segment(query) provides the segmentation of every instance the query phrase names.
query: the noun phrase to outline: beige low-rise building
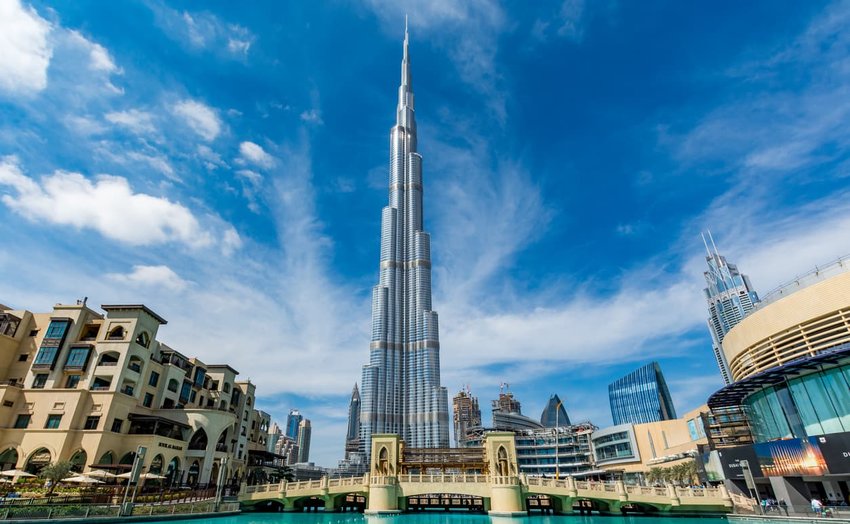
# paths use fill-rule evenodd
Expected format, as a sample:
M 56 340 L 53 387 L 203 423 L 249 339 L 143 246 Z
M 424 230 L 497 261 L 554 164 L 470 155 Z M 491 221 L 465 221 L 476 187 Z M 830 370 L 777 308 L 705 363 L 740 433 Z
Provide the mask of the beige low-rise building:
M 265 447 L 269 418 L 254 409 L 256 391 L 252 383 L 235 380 L 239 372 L 226 365 L 207 365 L 197 358 L 189 358 L 157 340 L 158 329 L 167 321 L 144 305 L 102 305 L 103 315 L 81 301 L 73 305 L 56 305 L 51 313 L 37 313 L 0 306 L 0 467 L 36 471 L 50 462 L 70 460 L 78 471 L 105 469 L 117 474 L 130 469 L 139 445 L 147 449 L 143 464 L 145 471 L 166 476 L 165 484 L 198 486 L 217 483 L 219 469 L 227 456 L 225 481 L 238 484 L 247 474 L 248 452 Z
M 676 419 L 640 424 L 623 424 L 598 430 L 592 434 L 591 439 L 596 466 L 628 481 L 640 481 L 652 467 L 669 467 L 693 460 L 698 456 L 699 446 L 707 444 L 702 415 L 708 410 L 706 406 L 702 406 Z

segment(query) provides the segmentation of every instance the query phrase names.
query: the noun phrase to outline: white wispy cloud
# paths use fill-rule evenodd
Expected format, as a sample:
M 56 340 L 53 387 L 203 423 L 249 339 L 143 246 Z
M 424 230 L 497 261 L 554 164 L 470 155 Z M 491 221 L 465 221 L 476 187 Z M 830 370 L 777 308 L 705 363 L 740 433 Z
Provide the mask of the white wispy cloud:
M 316 109 L 304 110 L 300 115 L 300 119 L 305 122 L 317 124 L 322 124 L 323 122 L 320 111 Z
M 20 95 L 30 95 L 46 89 L 48 78 L 48 68 L 53 52 L 48 37 L 51 30 L 51 24 L 44 19 L 31 7 L 24 7 L 19 0 L 7 0 L 0 3 L 0 77 L 0 91 Z
M 206 141 L 213 141 L 218 137 L 222 129 L 222 123 L 216 110 L 200 102 L 193 100 L 183 100 L 174 105 L 174 111 L 176 115 L 183 119 L 186 125 Z
M 249 163 L 265 169 L 273 167 L 275 163 L 274 157 L 268 153 L 259 145 L 253 142 L 245 141 L 239 144 L 240 160 L 241 163 Z
M 846 29 L 850 19 L 850 2 L 840 1 L 832 4 L 812 20 L 805 30 L 787 46 L 777 52 L 774 48 L 752 50 L 740 58 L 737 64 L 722 72 L 724 82 L 737 93 L 731 100 L 712 109 L 682 135 L 668 135 L 666 126 L 661 127 L 662 144 L 671 147 L 677 159 L 688 165 L 709 160 L 716 161 L 746 177 L 756 173 L 767 176 L 805 175 L 807 168 L 825 165 L 839 158 L 850 145 L 850 130 L 845 124 L 850 115 L 850 70 L 847 66 L 850 37 Z M 776 78 L 780 71 L 789 88 L 777 89 Z
M 150 266 L 144 265 L 135 265 L 130 273 L 110 273 L 106 276 L 114 281 L 134 285 L 160 287 L 175 291 L 180 291 L 185 289 L 190 284 L 167 266 L 163 265 Z
M 231 58 L 245 58 L 257 37 L 247 28 L 236 24 L 228 23 L 210 12 L 199 12 L 179 11 L 171 8 L 161 3 L 152 2 L 148 4 L 154 13 L 157 24 L 161 27 L 166 35 L 184 44 L 186 48 L 195 51 L 212 51 Z
M 195 248 L 207 247 L 218 244 L 225 250 L 230 251 L 238 246 L 238 235 L 230 224 L 223 225 L 221 237 L 202 226 L 197 217 L 186 207 L 165 198 L 134 192 L 125 178 L 102 175 L 93 181 L 78 173 L 58 171 L 37 181 L 25 175 L 14 157 L 5 157 L 0 164 L 0 184 L 15 191 L 2 196 L 2 202 L 12 210 L 31 221 L 57 225 L 71 226 L 80 229 L 92 229 L 113 240 L 130 245 L 149 245 L 176 242 Z
M 109 122 L 127 129 L 136 134 L 145 134 L 154 133 L 156 130 L 153 117 L 151 113 L 133 108 L 122 111 L 112 111 L 105 114 L 104 118 Z

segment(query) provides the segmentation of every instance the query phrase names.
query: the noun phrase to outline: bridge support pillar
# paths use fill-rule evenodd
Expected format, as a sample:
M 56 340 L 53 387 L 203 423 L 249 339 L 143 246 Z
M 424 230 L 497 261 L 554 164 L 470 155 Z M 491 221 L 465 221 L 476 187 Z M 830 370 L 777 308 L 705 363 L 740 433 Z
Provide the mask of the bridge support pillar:
M 365 511 L 366 514 L 374 514 L 397 513 L 401 512 L 398 505 L 398 491 L 396 477 L 381 477 L 378 479 L 373 479 L 369 486 L 369 491 L 367 507 Z
M 671 484 L 667 484 L 666 487 L 668 495 L 670 498 L 670 507 L 677 507 L 681 505 L 681 503 L 675 486 Z
M 519 516 L 527 514 L 524 505 L 521 485 L 491 485 L 491 491 L 489 515 L 502 516 Z

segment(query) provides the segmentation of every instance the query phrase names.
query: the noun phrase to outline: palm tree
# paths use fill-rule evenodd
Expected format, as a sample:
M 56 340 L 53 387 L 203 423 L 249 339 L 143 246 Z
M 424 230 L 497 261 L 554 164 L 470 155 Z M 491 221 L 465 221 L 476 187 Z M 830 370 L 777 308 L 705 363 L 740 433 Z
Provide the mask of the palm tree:
M 73 464 L 68 461 L 59 461 L 46 466 L 40 471 L 39 476 L 44 479 L 49 481 L 49 488 L 47 494 L 48 497 L 52 495 L 59 482 L 68 477 L 72 470 Z

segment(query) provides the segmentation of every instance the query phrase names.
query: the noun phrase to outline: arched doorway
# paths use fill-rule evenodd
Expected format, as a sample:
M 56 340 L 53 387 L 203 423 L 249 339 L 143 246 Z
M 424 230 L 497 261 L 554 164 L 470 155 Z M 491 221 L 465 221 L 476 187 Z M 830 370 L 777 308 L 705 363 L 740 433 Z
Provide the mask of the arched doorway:
M 208 438 L 205 430 L 202 428 L 196 431 L 191 438 L 188 445 L 188 450 L 206 450 L 208 443 Z
M 219 474 L 220 466 L 218 461 L 214 461 L 212 466 L 209 480 L 208 484 L 212 485 L 216 485 L 218 482 L 218 478 Z
M 77 473 L 82 473 L 83 470 L 87 462 L 87 455 L 86 451 L 81 449 L 75 452 L 72 456 L 69 461 L 71 464 L 71 470 Z
M 161 474 L 164 460 L 162 454 L 157 454 L 153 459 L 151 463 L 149 468 L 149 472 L 157 475 Z
M 119 469 L 123 472 L 131 471 L 137 454 L 133 451 L 124 454 L 119 461 L 118 464 L 125 467 Z
M 180 482 L 180 460 L 175 456 L 169 463 L 166 469 L 166 485 L 174 485 Z
M 195 460 L 190 467 L 188 471 L 187 480 L 187 485 L 193 486 L 197 484 L 199 479 L 200 471 L 200 464 L 198 460 Z
M 378 468 L 378 473 L 384 475 L 389 475 L 389 468 L 388 451 L 386 447 L 382 447 L 379 453 Z
M 45 448 L 40 448 L 31 454 L 24 468 L 26 472 L 36 475 L 38 475 L 44 467 L 51 463 L 51 459 L 52 457 L 50 451 Z
M 500 446 L 497 453 L 497 468 L 499 476 L 508 476 L 510 471 L 509 468 L 507 452 L 504 446 Z
M 110 465 L 115 463 L 115 456 L 112 451 L 108 451 L 104 453 L 98 462 L 99 465 Z
M 14 448 L 9 448 L 3 452 L 0 456 L 0 470 L 16 469 L 19 457 L 17 450 Z

